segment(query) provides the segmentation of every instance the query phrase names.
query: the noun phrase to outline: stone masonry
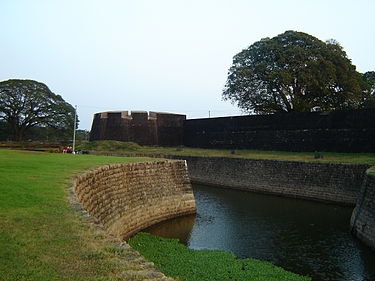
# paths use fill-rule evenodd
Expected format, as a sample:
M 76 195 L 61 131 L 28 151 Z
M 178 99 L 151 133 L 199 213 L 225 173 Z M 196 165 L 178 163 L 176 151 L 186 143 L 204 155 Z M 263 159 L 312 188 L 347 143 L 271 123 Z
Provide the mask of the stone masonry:
M 262 115 L 252 115 L 194 119 L 186 120 L 184 124 L 184 145 L 190 147 L 225 149 L 244 149 L 312 152 L 316 151 L 343 152 L 375 152 L 375 109 L 363 109 L 359 110 L 345 110 L 329 112 L 297 112 Z
M 85 207 L 89 214 L 100 221 L 108 232 L 114 236 L 126 239 L 143 229 L 158 222 L 179 216 L 195 213 L 196 209 L 194 197 L 187 171 L 186 161 L 167 161 L 132 163 L 123 163 L 106 165 L 80 175 L 75 181 L 74 189 L 80 203 Z
M 95 113 L 93 121 L 90 136 L 90 141 L 101 140 L 112 140 L 128 142 L 135 142 L 141 145 L 175 146 L 181 145 L 183 140 L 183 124 L 187 116 L 178 114 L 154 112 L 138 111 L 113 111 L 109 112 Z
M 301 198 L 312 200 L 322 201 L 354 206 L 360 193 L 360 188 L 364 178 L 366 169 L 370 167 L 369 165 L 351 164 L 322 163 L 252 159 L 213 157 L 175 156 L 169 155 L 168 158 L 177 159 L 184 159 L 188 162 L 189 174 L 192 182 L 229 188 L 240 189 L 250 191 L 273 194 L 281 196 Z
M 358 199 L 356 207 L 353 212 L 351 220 L 352 233 L 359 239 L 374 250 L 375 250 L 375 175 L 372 175 L 368 172 L 364 181 L 361 189 L 361 193 Z

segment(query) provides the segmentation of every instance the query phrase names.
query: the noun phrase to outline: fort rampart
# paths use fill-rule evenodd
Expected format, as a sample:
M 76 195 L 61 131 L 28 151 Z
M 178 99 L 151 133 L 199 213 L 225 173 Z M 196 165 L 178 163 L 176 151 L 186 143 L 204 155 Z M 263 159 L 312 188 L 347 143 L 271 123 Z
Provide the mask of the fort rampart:
M 184 126 L 184 145 L 189 147 L 239 149 L 271 150 L 288 151 L 300 151 L 304 152 L 313 151 L 346 152 L 375 152 L 375 109 L 367 109 L 365 110 L 357 110 L 335 111 L 329 113 L 317 112 L 295 113 L 283 113 L 267 115 L 254 115 L 227 117 L 186 120 Z
M 125 239 L 145 228 L 161 221 L 179 216 L 195 213 L 196 209 L 194 197 L 187 171 L 186 161 L 178 161 L 166 160 L 162 161 L 133 163 L 110 164 L 82 174 L 75 180 L 74 189 L 79 202 L 85 207 L 89 214 L 99 220 L 110 234 Z
M 361 110 L 348 110 L 328 112 L 284 113 L 265 115 L 253 115 L 196 119 L 186 120 L 186 116 L 177 114 L 136 111 L 132 111 L 130 115 L 129 111 L 105 112 L 95 114 L 90 135 L 90 140 L 107 140 L 130 141 L 143 145 L 176 146 L 183 145 L 191 147 L 229 149 L 245 149 L 291 151 L 348 152 L 375 152 L 375 109 L 365 109 Z
M 375 251 L 375 174 L 370 174 L 370 171 L 368 171 L 362 185 L 361 192 L 357 202 L 356 208 L 354 209 L 351 220 L 352 233 Z
M 139 111 L 114 111 L 110 112 L 95 113 L 92 126 L 90 134 L 90 141 L 101 140 L 114 140 L 128 142 L 135 142 L 141 145 L 177 146 L 182 144 L 183 140 L 183 124 L 186 117 L 185 115 L 166 113 Z

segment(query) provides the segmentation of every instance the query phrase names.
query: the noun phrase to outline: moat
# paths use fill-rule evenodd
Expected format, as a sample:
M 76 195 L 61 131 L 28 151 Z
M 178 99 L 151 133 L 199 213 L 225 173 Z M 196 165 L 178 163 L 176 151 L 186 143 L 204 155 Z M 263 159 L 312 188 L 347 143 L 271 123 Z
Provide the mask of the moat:
M 239 258 L 255 258 L 268 261 L 296 273 L 313 277 L 313 280 L 368 281 L 375 281 L 375 254 L 360 242 L 353 238 L 349 231 L 349 222 L 353 208 L 295 199 L 253 193 L 198 185 L 193 185 L 197 208 L 197 215 L 174 219 L 151 227 L 147 231 L 160 236 L 178 238 L 191 249 L 219 249 L 231 251 Z

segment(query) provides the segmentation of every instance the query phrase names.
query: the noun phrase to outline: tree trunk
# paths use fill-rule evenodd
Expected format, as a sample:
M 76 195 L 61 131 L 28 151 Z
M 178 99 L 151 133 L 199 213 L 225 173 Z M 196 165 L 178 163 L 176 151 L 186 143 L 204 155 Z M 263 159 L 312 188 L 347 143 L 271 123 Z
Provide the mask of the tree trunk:
M 25 130 L 25 128 L 21 126 L 22 127 L 15 125 L 17 124 L 12 124 L 13 132 L 13 137 L 14 141 L 18 142 L 22 141 L 24 132 Z
M 18 128 L 17 128 L 14 133 L 14 139 L 17 143 L 18 142 L 22 141 L 23 135 L 23 130 L 22 130 Z

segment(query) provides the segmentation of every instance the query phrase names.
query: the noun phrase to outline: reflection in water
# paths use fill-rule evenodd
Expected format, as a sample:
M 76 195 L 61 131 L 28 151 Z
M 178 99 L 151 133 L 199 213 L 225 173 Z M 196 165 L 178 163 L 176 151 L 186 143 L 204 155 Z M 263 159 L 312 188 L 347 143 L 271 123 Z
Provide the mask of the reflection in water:
M 170 238 L 178 238 L 190 248 L 195 249 L 221 249 L 230 251 L 242 258 L 249 257 L 265 260 L 300 274 L 312 276 L 314 280 L 375 281 L 375 254 L 352 237 L 349 232 L 349 224 L 352 208 L 337 206 L 302 200 L 257 194 L 247 192 L 193 185 L 197 206 L 197 215 L 179 218 L 160 224 L 149 229 L 150 233 Z
M 177 238 L 183 244 L 187 245 L 193 228 L 196 216 L 194 215 L 190 215 L 181 217 L 162 222 L 158 224 L 151 226 L 143 231 L 162 237 L 167 238 Z

